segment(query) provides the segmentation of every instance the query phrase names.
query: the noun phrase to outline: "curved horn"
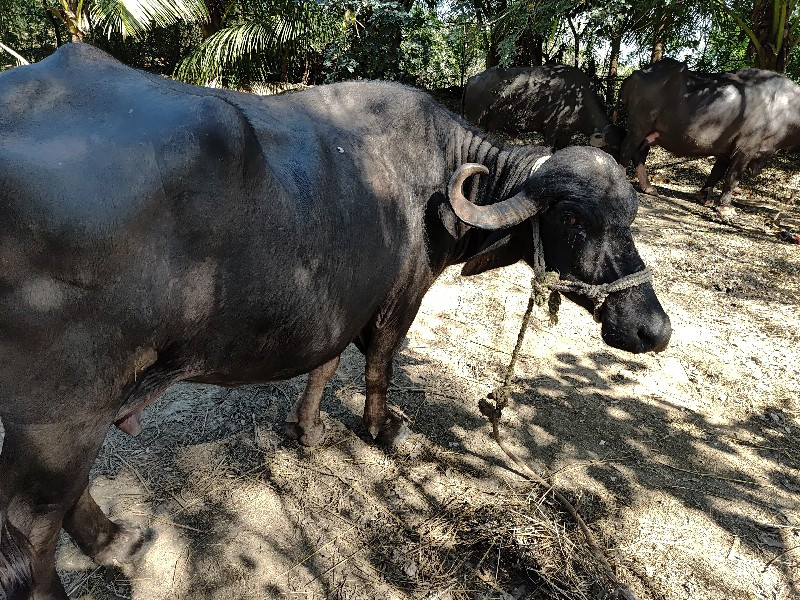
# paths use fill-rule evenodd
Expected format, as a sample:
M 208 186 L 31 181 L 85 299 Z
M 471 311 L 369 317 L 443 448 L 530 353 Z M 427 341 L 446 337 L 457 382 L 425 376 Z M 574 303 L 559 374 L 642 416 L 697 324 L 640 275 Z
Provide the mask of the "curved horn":
M 472 175 L 477 173 L 488 174 L 489 170 L 483 165 L 475 163 L 468 163 L 460 166 L 451 177 L 448 187 L 448 196 L 453 210 L 458 217 L 467 224 L 484 229 L 492 230 L 510 227 L 524 221 L 538 211 L 538 207 L 521 193 L 509 199 L 492 205 L 480 206 L 471 203 L 463 194 L 462 187 L 465 180 Z

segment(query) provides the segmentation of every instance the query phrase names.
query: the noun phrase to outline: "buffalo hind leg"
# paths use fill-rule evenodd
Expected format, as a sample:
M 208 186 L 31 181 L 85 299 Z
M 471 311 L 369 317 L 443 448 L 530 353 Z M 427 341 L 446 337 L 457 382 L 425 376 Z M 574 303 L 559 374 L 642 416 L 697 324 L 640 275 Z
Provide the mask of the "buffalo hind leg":
M 44 424 L 27 424 L 15 422 L 13 418 L 3 415 L 5 437 L 0 460 L 0 497 L 5 505 L 9 521 L 29 542 L 33 583 L 32 600 L 66 600 L 67 596 L 55 569 L 55 552 L 64 517 L 78 500 L 88 484 L 89 470 L 97 455 L 113 416 L 107 414 L 108 421 Z
M 302 395 L 292 408 L 285 421 L 285 429 L 287 437 L 298 440 L 302 445 L 310 447 L 318 445 L 324 438 L 325 428 L 320 416 L 320 405 L 325 387 L 335 372 L 340 362 L 341 357 L 337 356 L 309 373 L 305 389 Z
M 645 163 L 650 150 L 650 145 L 645 145 L 636 152 L 634 158 L 635 170 L 641 191 L 646 194 L 658 196 L 656 188 L 650 182 Z
M 29 544 L 27 540 L 7 519 L 4 511 L 0 511 L 0 598 L 5 598 L 10 600 L 27 598 L 30 594 L 32 583 L 31 560 Z
M 725 175 L 721 195 L 719 201 L 719 205 L 716 209 L 719 214 L 725 218 L 735 217 L 736 213 L 735 209 L 731 206 L 732 194 L 733 190 L 738 186 L 739 180 L 747 164 L 740 158 L 736 158 L 731 163 Z
M 137 528 L 129 528 L 110 520 L 91 497 L 88 486 L 64 517 L 63 527 L 85 554 L 93 559 L 96 564 L 104 566 L 111 566 L 115 564 L 126 564 L 134 562 L 144 551 L 150 538 L 150 532 L 146 533 Z

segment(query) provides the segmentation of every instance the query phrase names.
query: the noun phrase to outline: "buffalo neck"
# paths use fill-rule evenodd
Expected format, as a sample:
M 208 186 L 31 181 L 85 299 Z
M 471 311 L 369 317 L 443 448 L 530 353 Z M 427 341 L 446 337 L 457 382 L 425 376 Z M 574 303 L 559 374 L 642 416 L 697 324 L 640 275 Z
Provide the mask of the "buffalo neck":
M 547 148 L 526 146 L 508 146 L 497 143 L 485 134 L 467 127 L 456 128 L 449 140 L 447 148 L 449 159 L 448 172 L 443 175 L 446 182 L 450 176 L 461 164 L 472 163 L 484 164 L 489 170 L 489 175 L 476 175 L 467 180 L 464 185 L 464 194 L 472 202 L 479 205 L 488 205 L 503 201 L 517 193 L 530 174 L 537 159 L 550 153 Z M 485 244 L 487 239 L 493 236 L 493 232 L 468 226 L 462 224 L 462 234 L 452 251 L 447 264 L 457 264 L 463 262 Z
M 582 117 L 579 121 L 578 125 L 581 132 L 588 136 L 596 132 L 602 132 L 612 123 L 608 117 L 604 103 L 596 93 L 589 87 L 586 93 L 582 108 Z
M 506 146 L 499 144 L 484 134 L 466 127 L 457 128 L 448 145 L 448 153 L 451 158 L 447 178 L 462 164 L 471 163 L 484 164 L 489 170 L 489 174 L 475 176 L 466 182 L 464 187 L 465 195 L 474 203 L 480 205 L 494 204 L 512 196 L 527 179 L 537 158 L 549 153 L 547 149 L 525 146 Z

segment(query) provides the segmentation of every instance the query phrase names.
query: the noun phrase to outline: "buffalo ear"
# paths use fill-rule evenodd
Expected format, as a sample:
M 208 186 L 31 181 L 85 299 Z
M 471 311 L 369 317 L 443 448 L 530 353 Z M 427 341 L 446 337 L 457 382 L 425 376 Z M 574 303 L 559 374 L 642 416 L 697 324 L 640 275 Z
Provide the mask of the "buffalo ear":
M 439 218 L 447 231 L 455 240 L 461 238 L 460 223 L 458 219 L 449 204 L 445 202 L 438 205 L 438 212 Z
M 491 233 L 480 249 L 466 261 L 460 273 L 465 276 L 470 276 L 479 274 L 489 270 L 514 264 L 522 258 L 524 252 L 523 243 L 517 227 L 509 230 L 497 230 Z
M 590 136 L 589 140 L 591 147 L 601 148 L 606 147 L 607 143 L 604 136 L 602 132 L 595 132 Z

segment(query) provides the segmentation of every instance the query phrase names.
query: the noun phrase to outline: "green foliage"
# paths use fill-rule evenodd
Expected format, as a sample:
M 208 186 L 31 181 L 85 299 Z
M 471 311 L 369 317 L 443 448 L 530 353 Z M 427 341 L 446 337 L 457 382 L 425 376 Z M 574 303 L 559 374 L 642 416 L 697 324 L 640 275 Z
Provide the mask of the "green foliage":
M 731 22 L 735 23 L 736 28 L 747 38 L 747 48 L 746 53 L 749 64 L 760 68 L 780 71 L 785 71 L 800 37 L 800 9 L 796 0 L 755 0 L 748 2 L 741 0 L 709 0 L 720 31 L 732 29 Z
M 470 75 L 482 70 L 484 58 L 481 31 L 476 23 L 463 20 L 440 21 L 432 11 L 427 11 L 425 26 L 411 31 L 403 44 L 409 72 L 413 74 L 417 85 L 429 89 L 435 89 L 462 86 Z
M 800 38 L 800 0 L 484 0 L 0 0 L 0 41 L 29 60 L 39 60 L 73 35 L 102 47 L 129 64 L 199 83 L 245 87 L 257 81 L 289 81 L 313 83 L 356 78 L 384 78 L 409 82 L 431 89 L 463 85 L 466 78 L 490 65 L 533 65 L 549 60 L 579 65 L 591 72 L 610 70 L 617 47 L 621 49 L 618 77 L 649 62 L 662 48 L 665 55 L 685 59 L 695 70 L 727 70 L 752 65 L 783 70 L 792 77 L 800 77 L 797 43 Z M 0 49 L 0 69 L 17 63 L 9 53 Z M 613 86 L 613 76 L 606 79 L 606 94 Z
M 56 41 L 53 31 L 53 27 L 47 19 L 45 11 L 41 4 L 33 0 L 0 0 L 0 41 L 7 45 L 31 62 L 38 60 L 50 54 L 56 47 Z M 6 52 L 0 50 L 0 69 L 16 65 L 16 60 Z
M 530 63 L 532 58 L 529 51 L 531 41 L 542 39 L 543 56 L 551 56 L 561 44 L 566 26 L 565 16 L 572 11 L 575 3 L 568 0 L 547 0 L 540 2 L 532 2 L 515 0 L 509 3 L 508 8 L 497 16 L 494 24 L 499 41 L 498 45 L 500 64 L 506 65 Z
M 411 10 L 413 6 L 407 6 L 396 0 L 358 0 L 351 4 L 344 16 L 338 34 L 327 48 L 325 60 L 328 82 L 355 77 L 373 79 L 405 79 L 407 73 L 405 53 L 403 47 L 404 33 L 423 26 L 424 16 Z
M 477 71 L 482 60 L 481 30 L 475 22 L 458 10 L 452 10 L 444 17 L 426 5 L 413 3 L 408 10 L 398 1 L 367 0 L 360 3 L 345 16 L 337 36 L 327 45 L 324 64 L 327 81 L 357 78 L 379 78 L 401 80 L 431 89 L 462 85 L 468 75 Z
M 179 78 L 187 81 L 206 84 L 214 82 L 241 87 L 257 81 L 294 80 L 307 77 L 314 64 L 320 61 L 325 45 L 335 34 L 336 21 L 324 4 L 309 0 L 251 0 L 232 4 L 227 12 L 223 27 L 198 44 L 180 65 L 176 73 Z
M 175 71 L 178 65 L 192 48 L 202 41 L 201 34 L 197 27 L 184 23 L 178 23 L 168 27 L 155 27 L 145 32 L 142 36 L 134 38 L 129 36 L 124 38 L 119 34 L 112 34 L 108 37 L 102 34 L 92 39 L 92 43 L 108 52 L 126 64 L 142 69 L 170 77 Z
M 187 22 L 203 21 L 209 17 L 204 0 L 42 0 L 42 5 L 54 18 L 62 23 L 70 33 L 73 41 L 81 41 L 91 37 L 98 31 L 108 36 L 118 34 L 124 37 L 130 36 L 139 37 L 155 26 L 165 27 L 182 21 Z
M 717 72 L 733 70 L 750 66 L 747 58 L 748 38 L 729 14 L 719 13 L 709 24 L 705 32 L 705 43 L 701 53 L 693 61 L 689 61 L 689 66 L 695 70 L 706 72 Z
M 88 4 L 90 12 L 98 26 L 107 36 L 118 32 L 123 38 L 129 36 L 140 37 L 154 27 L 166 27 L 182 21 L 187 22 L 197 22 L 209 19 L 205 4 L 200 0 L 94 0 Z

